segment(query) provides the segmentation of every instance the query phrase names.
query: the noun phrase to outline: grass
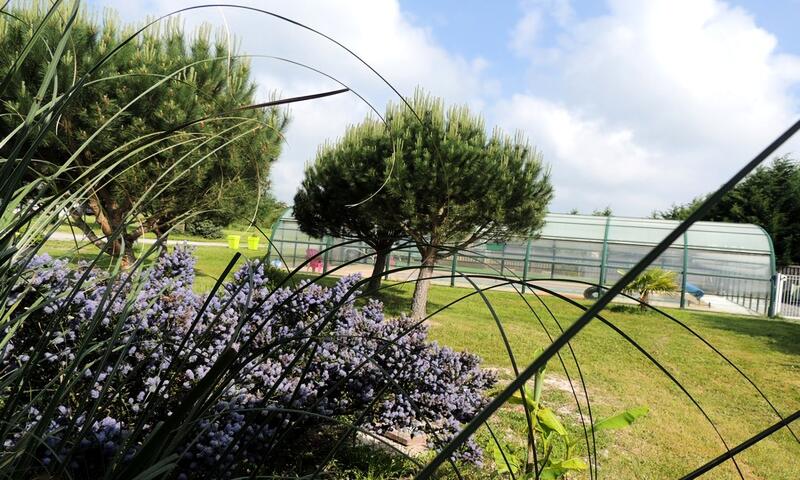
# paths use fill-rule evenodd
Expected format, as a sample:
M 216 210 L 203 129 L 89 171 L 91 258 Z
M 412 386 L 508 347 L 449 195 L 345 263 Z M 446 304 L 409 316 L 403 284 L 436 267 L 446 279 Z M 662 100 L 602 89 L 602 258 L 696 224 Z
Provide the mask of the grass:
M 197 258 L 196 269 L 197 277 L 195 283 L 195 290 L 199 292 L 209 291 L 213 286 L 234 255 L 232 250 L 218 247 L 195 246 L 195 253 Z M 60 241 L 48 241 L 40 251 L 44 253 L 48 253 L 55 257 L 69 257 L 77 262 L 81 260 L 92 261 L 100 250 L 92 244 L 81 244 L 77 251 L 74 242 Z M 253 251 L 247 250 L 245 241 L 238 250 L 242 255 L 236 265 L 240 265 L 249 258 L 264 255 L 264 251 Z M 109 263 L 108 257 L 104 255 L 100 267 L 106 267 Z M 137 246 L 137 253 L 142 252 L 142 246 Z
M 587 383 L 594 419 L 637 405 L 648 405 L 650 413 L 627 430 L 598 433 L 600 475 L 605 478 L 675 478 L 723 452 L 723 447 L 710 425 L 682 392 L 642 354 L 606 326 L 595 319 L 572 343 Z M 689 333 L 658 314 L 637 312 L 612 306 L 603 315 L 633 338 L 669 370 L 699 402 L 732 447 L 778 419 L 753 389 L 728 365 Z M 727 355 L 757 383 L 783 414 L 800 409 L 800 325 L 776 320 L 669 309 L 669 313 L 683 321 Z M 503 380 L 511 379 L 512 369 L 497 327 L 483 300 L 477 294 L 437 314 L 430 323 L 430 336 L 442 344 L 481 355 L 485 366 L 498 369 Z M 514 293 L 497 291 L 486 293 L 509 338 L 518 364 L 525 367 L 533 358 L 535 350 L 548 344 L 548 337 L 525 302 Z M 746 479 L 800 479 L 800 445 L 784 430 L 736 457 Z M 586 452 L 576 406 L 561 365 L 555 360 L 549 364 L 543 402 L 557 411 Z M 209 290 L 230 259 L 232 251 L 215 247 L 197 247 L 198 290 Z M 493 427 L 505 439 L 524 447 L 524 416 L 520 407 L 507 405 L 493 418 Z M 388 314 L 399 315 L 409 308 L 412 285 L 391 286 L 380 294 Z M 471 291 L 467 289 L 432 285 L 430 294 L 429 313 Z M 564 326 L 579 316 L 580 309 L 550 297 L 541 298 Z M 559 329 L 540 301 L 531 294 L 525 296 L 553 336 Z M 43 250 L 59 256 L 74 252 L 74 246 L 66 242 L 49 242 Z M 703 478 L 739 478 L 730 462 Z M 566 367 L 574 381 L 577 377 L 577 368 L 564 350 Z M 392 474 L 378 472 L 362 478 L 392 478 Z M 80 254 L 91 257 L 97 250 L 88 246 Z M 392 462 L 383 462 L 399 475 L 402 469 Z M 478 441 L 487 442 L 485 431 Z M 800 434 L 800 424 L 794 430 Z
M 682 392 L 642 354 L 606 326 L 596 320 L 580 333 L 573 345 L 587 382 L 594 415 L 599 418 L 636 405 L 648 405 L 651 414 L 631 428 L 599 437 L 602 475 L 607 478 L 631 478 L 634 471 L 641 478 L 674 478 L 724 451 L 712 428 Z M 660 315 L 622 312 L 606 311 L 605 317 L 626 332 L 672 372 L 707 412 L 731 446 L 736 444 L 778 420 L 762 400 L 735 371 L 695 338 Z M 747 373 L 784 414 L 800 409 L 800 325 L 759 318 L 670 310 L 671 314 L 691 326 Z M 483 301 L 476 295 L 433 317 L 430 336 L 443 344 L 480 355 L 487 366 L 498 368 L 509 379 L 512 368 L 494 321 Z M 548 345 L 548 338 L 526 305 L 515 293 L 495 292 L 486 294 L 508 334 L 518 364 L 525 366 L 531 361 L 537 348 Z M 784 430 L 736 458 L 746 478 L 800 479 L 800 445 Z M 547 367 L 551 387 L 545 390 L 544 401 L 565 415 L 575 435 L 581 437 L 573 395 L 564 388 L 566 376 L 556 360 Z M 504 435 L 522 445 L 525 419 L 519 407 L 507 406 L 497 420 Z M 470 291 L 433 285 L 429 313 Z M 412 287 L 393 287 L 385 297 L 389 312 L 397 314 L 406 308 Z M 558 319 L 567 324 L 579 315 L 579 309 L 550 297 L 542 297 Z M 559 330 L 535 296 L 529 300 L 552 334 Z M 728 464 L 714 471 L 708 478 L 739 478 Z M 574 380 L 578 372 L 565 355 L 568 372 Z
M 254 227 L 249 228 L 245 226 L 232 225 L 222 229 L 222 235 L 218 238 L 208 238 L 181 232 L 176 230 L 168 236 L 171 241 L 177 241 L 210 242 L 214 243 L 227 242 L 227 235 L 240 235 L 242 244 L 246 247 L 248 236 L 257 236 L 261 238 L 261 246 L 263 247 L 266 241 L 264 236 Z M 57 231 L 64 233 L 74 233 L 80 237 L 81 233 L 77 227 L 71 226 L 65 221 L 58 226 Z M 90 225 L 98 236 L 102 236 L 99 225 L 95 221 L 93 216 L 87 216 L 86 220 Z M 157 238 L 153 232 L 143 234 L 143 238 L 151 240 Z M 268 236 L 269 232 L 269 226 L 261 227 Z

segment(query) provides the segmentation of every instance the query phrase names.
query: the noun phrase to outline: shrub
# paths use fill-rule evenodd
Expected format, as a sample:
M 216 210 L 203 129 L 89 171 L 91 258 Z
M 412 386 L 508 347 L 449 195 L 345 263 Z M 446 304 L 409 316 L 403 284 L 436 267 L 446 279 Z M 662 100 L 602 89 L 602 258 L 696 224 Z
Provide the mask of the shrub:
M 674 293 L 677 289 L 676 274 L 675 272 L 655 267 L 646 270 L 627 286 L 624 291 L 630 294 L 637 294 L 641 302 L 640 309 L 645 310 L 652 294 L 658 294 L 662 293 L 667 294 Z
M 281 286 L 285 286 L 287 287 L 292 283 L 286 279 L 290 277 L 290 273 L 284 268 L 269 264 L 261 264 L 259 266 L 263 274 L 266 286 L 271 289 Z
M 205 219 L 185 224 L 186 232 L 192 235 L 210 239 L 218 239 L 223 237 L 223 231 L 222 226 L 219 225 L 210 220 Z
M 429 343 L 424 327 L 414 328 L 409 318 L 385 319 L 379 302 L 372 300 L 358 309 L 350 294 L 359 277 L 346 277 L 329 289 L 304 282 L 295 290 L 269 288 L 269 271 L 259 261 L 246 264 L 211 298 L 193 293 L 194 258 L 190 250 L 180 246 L 138 277 L 110 278 L 85 266 L 70 270 L 67 262 L 40 255 L 19 270 L 20 278 L 8 300 L 26 320 L 6 328 L 0 337 L 12 331 L 11 341 L 0 352 L 0 378 L 10 379 L 0 397 L 7 398 L 0 426 L 8 432 L 0 448 L 10 453 L 40 435 L 44 444 L 33 449 L 41 466 L 33 469 L 54 471 L 63 466 L 75 473 L 103 474 L 133 457 L 156 425 L 179 413 L 183 399 L 204 378 L 229 346 L 237 351 L 237 362 L 205 414 L 186 430 L 178 447 L 180 475 L 208 478 L 251 472 L 256 464 L 270 468 L 282 441 L 310 435 L 332 422 L 361 418 L 362 428 L 377 433 L 398 428 L 428 434 L 432 448 L 451 438 L 486 402 L 485 391 L 495 383 L 494 375 L 479 368 L 479 357 Z M 47 408 L 54 379 L 74 378 L 52 416 L 41 415 Z M 480 452 L 473 442 L 458 454 L 465 460 L 479 461 Z

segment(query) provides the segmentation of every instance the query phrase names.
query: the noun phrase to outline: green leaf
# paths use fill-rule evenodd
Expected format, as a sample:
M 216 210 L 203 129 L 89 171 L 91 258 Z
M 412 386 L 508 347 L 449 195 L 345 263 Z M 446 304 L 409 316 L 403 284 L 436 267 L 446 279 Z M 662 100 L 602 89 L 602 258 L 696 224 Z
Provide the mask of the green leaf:
M 546 467 L 541 471 L 539 476 L 540 480 L 556 480 L 562 477 L 567 471 L 559 468 L 553 467 Z
M 535 398 L 533 393 L 529 389 L 525 391 L 525 396 L 526 396 L 525 400 L 527 405 L 530 410 L 535 411 L 538 409 L 538 403 Z
M 588 469 L 588 465 L 579 457 L 575 457 L 563 461 L 552 463 L 540 471 L 540 480 L 558 480 L 571 471 L 584 471 Z
M 496 471 L 500 474 L 511 473 L 516 474 L 519 470 L 519 459 L 514 456 L 506 445 L 501 443 L 499 448 L 496 443 L 492 443 L 491 446 L 492 454 L 496 467 Z
M 511 405 L 523 405 L 523 400 L 519 392 L 517 390 L 507 401 L 507 403 Z
M 649 411 L 648 406 L 637 406 L 599 421 L 594 426 L 594 431 L 617 429 L 630 426 L 635 420 L 646 415 Z
M 561 436 L 565 436 L 567 434 L 566 430 L 553 411 L 548 408 L 542 408 L 537 411 L 537 418 L 540 424 L 544 429 L 555 432 Z
M 588 470 L 588 465 L 580 457 L 574 457 L 569 459 L 562 461 L 555 465 L 567 470 L 579 471 Z

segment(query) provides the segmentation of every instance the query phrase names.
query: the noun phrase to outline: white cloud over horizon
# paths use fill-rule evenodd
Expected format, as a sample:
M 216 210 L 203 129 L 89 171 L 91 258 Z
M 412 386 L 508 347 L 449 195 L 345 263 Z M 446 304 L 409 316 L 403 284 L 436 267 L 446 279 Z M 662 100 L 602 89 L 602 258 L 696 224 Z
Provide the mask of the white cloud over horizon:
M 499 122 L 525 130 L 552 164 L 557 189 L 555 205 L 563 210 L 575 206 L 587 211 L 587 200 L 603 197 L 618 212 L 641 215 L 714 189 L 791 124 L 800 110 L 790 91 L 800 83 L 800 57 L 776 54 L 776 38 L 756 25 L 754 18 L 743 10 L 718 1 L 651 1 L 613 0 L 607 15 L 565 25 L 556 52 L 531 67 L 546 72 L 532 74 L 529 89 L 497 104 Z M 800 141 L 795 140 L 780 152 L 797 151 Z M 534 87 L 544 83 L 548 98 L 541 97 Z M 528 52 L 537 52 L 537 45 L 528 45 Z M 534 3 L 527 6 L 534 11 L 541 7 Z M 631 203 L 630 199 L 644 200 L 643 204 Z M 569 186 L 559 192 L 558 184 Z
M 619 214 L 644 215 L 715 188 L 775 137 L 800 113 L 800 104 L 794 93 L 800 90 L 800 57 L 777 52 L 777 38 L 760 27 L 747 11 L 717 0 L 671 1 L 610 0 L 605 14 L 581 19 L 567 0 L 523 0 L 518 24 L 506 31 L 508 51 L 497 54 L 517 57 L 528 71 L 516 72 L 523 82 L 512 89 L 492 77 L 492 58 L 458 55 L 442 47 L 431 30 L 417 24 L 396 0 L 337 2 L 294 1 L 286 2 L 245 2 L 309 24 L 353 49 L 406 95 L 419 85 L 451 102 L 466 103 L 485 114 L 489 128 L 496 123 L 508 130 L 521 130 L 541 151 L 551 168 L 557 194 L 551 210 L 563 212 L 574 207 L 586 212 L 609 205 Z M 309 64 L 335 76 L 369 99 L 380 112 L 394 95 L 373 73 L 333 44 L 300 29 L 255 12 L 213 8 L 182 15 L 189 28 L 204 22 L 226 26 L 238 36 L 244 54 L 280 56 Z M 292 121 L 286 135 L 285 149 L 272 171 L 274 193 L 282 200 L 290 201 L 302 177 L 304 164 L 312 159 L 319 143 L 339 136 L 347 125 L 361 120 L 370 110 L 351 94 L 291 106 Z M 276 92 L 281 96 L 303 95 L 339 87 L 335 82 L 306 70 L 272 59 L 254 58 L 252 71 L 264 97 Z M 115 0 L 101 2 L 117 9 L 128 19 L 155 15 L 196 3 L 189 0 L 152 0 L 146 3 Z M 800 139 L 781 151 L 800 151 Z
M 395 0 L 365 0 L 345 2 L 316 2 L 312 0 L 300 0 L 289 3 L 251 1 L 236 2 L 271 11 L 314 27 L 350 48 L 403 93 L 409 95 L 418 84 L 450 102 L 467 103 L 478 110 L 484 107 L 484 94 L 492 95 L 498 86 L 482 74 L 487 62 L 480 57 L 464 58 L 449 53 L 435 42 L 427 29 L 410 24 Z M 338 79 L 362 95 L 382 114 L 387 102 L 397 100 L 391 89 L 364 65 L 341 48 L 310 32 L 258 12 L 240 9 L 215 7 L 182 13 L 181 17 L 187 28 L 194 28 L 204 22 L 235 32 L 242 53 L 286 58 L 318 69 Z M 359 122 L 370 112 L 370 108 L 351 93 L 314 101 L 292 104 L 289 108 L 291 119 L 281 157 L 272 168 L 273 190 L 278 199 L 290 202 L 302 178 L 304 165 L 313 160 L 318 144 L 339 137 L 347 125 Z M 340 88 L 336 82 L 302 67 L 274 59 L 252 58 L 254 75 L 262 98 L 275 94 L 281 97 L 302 95 Z M 162 14 L 196 4 L 194 0 L 154 0 L 142 5 L 120 0 L 110 0 L 102 3 L 116 9 L 126 18 L 143 18 Z

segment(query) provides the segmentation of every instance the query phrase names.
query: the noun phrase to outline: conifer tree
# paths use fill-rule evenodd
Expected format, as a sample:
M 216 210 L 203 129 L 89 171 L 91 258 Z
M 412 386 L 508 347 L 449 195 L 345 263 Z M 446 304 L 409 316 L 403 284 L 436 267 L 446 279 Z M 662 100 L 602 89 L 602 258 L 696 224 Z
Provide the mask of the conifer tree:
M 304 180 L 294 199 L 294 215 L 302 231 L 314 237 L 320 238 L 325 235 L 343 238 L 355 238 L 367 243 L 376 252 L 373 270 L 367 290 L 373 292 L 380 287 L 389 249 L 403 236 L 403 228 L 385 213 L 398 201 L 387 191 L 380 191 L 380 180 L 390 176 L 391 158 L 393 151 L 392 142 L 381 122 L 369 118 L 357 126 L 349 127 L 342 138 L 337 143 L 328 143 L 320 147 L 315 161 L 306 168 Z
M 403 105 L 388 105 L 385 127 L 370 119 L 357 127 L 351 128 L 337 144 L 323 148 L 312 166 L 307 169 L 307 176 L 296 198 L 295 213 L 305 231 L 313 235 L 323 232 L 331 235 L 352 236 L 368 241 L 359 231 L 380 232 L 393 235 L 398 232 L 414 241 L 422 258 L 422 263 L 412 302 L 412 316 L 419 319 L 425 315 L 430 281 L 436 262 L 472 245 L 488 241 L 503 241 L 518 235 L 532 235 L 542 226 L 547 206 L 553 194 L 547 171 L 538 152 L 521 135 L 509 136 L 497 129 L 489 135 L 481 118 L 462 106 L 446 108 L 441 100 L 419 91 L 409 100 L 414 112 Z M 362 222 L 362 226 L 345 235 L 335 232 L 338 212 L 352 216 L 351 223 Z M 345 205 L 367 200 L 356 209 L 346 210 Z M 317 216 L 312 212 L 327 212 Z
M 396 222 L 402 225 L 406 234 L 415 241 L 422 259 L 422 263 L 412 302 L 412 318 L 425 317 L 430 279 L 437 261 L 474 244 L 489 241 L 503 241 L 518 235 L 531 236 L 543 225 L 545 213 L 553 193 L 548 173 L 539 154 L 520 134 L 509 136 L 496 128 L 491 135 L 487 134 L 483 119 L 464 106 L 445 107 L 442 101 L 417 90 L 410 103 L 416 114 L 404 105 L 389 105 L 386 117 L 391 132 L 399 145 L 392 180 L 389 184 L 389 192 L 401 201 L 391 213 Z
M 104 237 L 121 233 L 108 251 L 130 263 L 133 259 L 132 243 L 146 232 L 163 233 L 190 212 L 212 215 L 219 224 L 252 215 L 258 205 L 268 205 L 269 167 L 278 155 L 287 117 L 277 109 L 239 109 L 252 103 L 257 89 L 250 79 L 250 66 L 221 35 L 214 39 L 208 26 L 187 35 L 175 19 L 150 28 L 122 48 L 92 74 L 79 96 L 71 98 L 64 113 L 35 153 L 41 173 L 52 174 L 74 154 L 75 162 L 55 180 L 63 188 L 77 188 L 107 169 L 103 179 L 89 191 L 89 203 L 102 232 L 96 232 L 76 208 L 71 218 L 96 245 L 105 247 Z M 134 31 L 132 26 L 122 26 L 111 11 L 100 21 L 84 10 L 72 26 L 65 54 L 57 67 L 58 91 L 50 92 L 57 99 L 79 78 Z M 0 104 L 0 135 L 9 134 L 22 120 L 20 112 L 28 111 L 54 47 L 66 25 L 67 15 L 59 20 L 49 21 L 24 64 L 14 74 Z M 19 4 L 0 18 L 0 75 L 4 75 L 46 11 L 44 4 L 36 2 Z

